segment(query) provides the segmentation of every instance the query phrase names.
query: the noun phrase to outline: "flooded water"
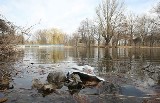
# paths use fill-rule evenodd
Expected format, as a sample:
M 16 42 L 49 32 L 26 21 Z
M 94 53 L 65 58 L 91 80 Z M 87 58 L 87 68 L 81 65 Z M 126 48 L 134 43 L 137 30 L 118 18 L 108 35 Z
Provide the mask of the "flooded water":
M 103 103 L 153 103 L 159 103 L 160 101 L 160 49 L 156 48 L 142 48 L 95 48 L 68 48 L 62 47 L 44 48 L 46 47 L 40 48 L 37 47 L 33 48 L 27 48 L 21 49 L 22 52 L 12 58 L 17 58 L 13 60 L 9 59 L 6 60 L 2 59 L 0 63 L 1 63 L 1 68 L 7 68 L 7 70 L 12 72 L 9 76 L 9 81 L 7 90 L 0 92 L 0 98 L 7 98 L 7 103 L 50 103 L 48 102 L 57 103 L 94 103 L 98 102 Z M 79 66 L 89 65 L 95 68 L 95 73 L 99 76 L 105 79 L 105 83 L 99 87 L 91 88 L 86 88 L 79 90 L 78 94 L 72 95 L 68 92 L 68 88 L 64 86 L 60 89 L 58 89 L 52 93 L 44 96 L 42 93 L 37 90 L 32 88 L 32 80 L 36 78 L 46 83 L 47 75 L 55 69 L 61 70 L 65 72 L 68 70 L 66 69 L 76 65 Z

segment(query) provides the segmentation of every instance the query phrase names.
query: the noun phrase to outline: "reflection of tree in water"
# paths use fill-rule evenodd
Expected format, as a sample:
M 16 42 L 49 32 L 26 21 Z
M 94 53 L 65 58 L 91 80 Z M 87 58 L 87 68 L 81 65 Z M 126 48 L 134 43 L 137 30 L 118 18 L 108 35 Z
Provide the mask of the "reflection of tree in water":
M 79 64 L 80 65 L 90 64 L 94 62 L 95 61 L 91 58 L 95 58 L 94 52 L 95 54 L 94 48 L 83 48 L 79 47 L 81 48 L 75 48 L 75 50 L 73 52 L 74 55 L 73 56 Z
M 59 48 L 54 48 L 50 49 L 44 48 L 46 49 L 39 49 L 37 50 L 38 58 L 37 57 L 38 62 L 43 62 L 44 63 L 49 61 L 50 62 L 55 62 L 53 63 L 64 60 L 65 56 L 64 58 L 64 50 L 59 49 L 61 48 L 57 49 Z
M 156 69 L 159 65 L 160 56 L 158 55 L 160 51 L 160 49 L 144 49 L 136 48 L 133 48 L 124 50 L 122 48 L 120 52 L 118 49 L 105 49 L 103 56 L 103 58 L 100 58 L 98 64 L 99 62 L 99 68 L 101 68 L 101 71 L 99 72 L 113 72 L 111 71 L 118 73 L 125 73 L 123 74 L 129 73 L 133 75 L 138 79 L 139 78 L 141 80 L 147 80 L 146 78 L 152 77 L 149 75 L 160 75 L 160 73 L 158 74 L 156 74 L 158 69 Z M 149 70 L 147 71 L 151 71 L 150 73 L 146 74 L 146 72 L 145 72 L 141 69 L 147 66 L 148 65 L 152 65 L 152 67 L 148 68 Z M 157 81 L 157 79 L 155 79 L 153 80 Z M 155 77 L 157 78 L 157 76 L 153 76 Z M 152 72 L 154 71 L 155 73 Z M 127 52 L 129 53 L 126 53 Z
M 129 77 L 129 78 L 135 82 L 132 83 L 135 83 L 135 86 L 145 87 L 149 89 L 149 88 L 153 88 L 150 90 L 156 91 L 160 91 L 160 89 L 156 89 L 160 87 L 160 76 L 159 67 L 160 67 L 159 63 L 160 57 L 158 54 L 159 51 L 160 53 L 160 49 L 144 49 L 136 48 L 126 49 L 121 49 L 122 51 L 117 50 L 119 49 L 113 49 L 113 48 L 109 50 L 105 49 L 104 53 L 102 58 L 99 58 L 98 66 L 100 74 L 101 73 L 106 73 L 106 75 L 110 74 L 120 75 L 121 78 L 121 75 Z M 116 81 L 115 84 L 113 85 L 116 85 Z M 108 78 L 105 79 L 108 80 Z M 116 89 L 118 89 L 117 86 Z M 113 77 L 112 80 L 114 79 Z
M 130 61 L 128 60 L 129 58 L 128 50 L 127 49 L 115 48 L 109 48 L 104 50 L 103 57 L 101 58 L 99 58 L 98 64 L 102 71 L 99 71 L 104 73 L 107 72 L 114 72 L 121 73 L 125 73 L 129 70 L 131 65 L 130 66 Z
M 101 73 L 102 72 L 105 73 L 111 71 L 112 71 L 113 67 L 112 55 L 111 57 L 109 50 L 110 49 L 105 49 L 104 54 L 103 55 L 105 56 L 98 61 L 99 68 L 102 68 L 100 69 L 99 69 Z
M 64 60 L 64 51 L 63 51 L 56 50 L 51 53 L 51 58 L 49 58 L 51 61 L 56 62 Z
M 47 59 L 47 54 L 46 56 L 47 52 L 45 49 L 42 49 L 38 51 L 38 53 L 39 59 L 43 61 L 44 63 Z

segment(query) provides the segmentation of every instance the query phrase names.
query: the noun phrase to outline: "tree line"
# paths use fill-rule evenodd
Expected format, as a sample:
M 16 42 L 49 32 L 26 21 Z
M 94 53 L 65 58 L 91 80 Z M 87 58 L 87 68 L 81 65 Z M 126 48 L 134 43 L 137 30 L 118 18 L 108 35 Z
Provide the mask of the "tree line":
M 34 39 L 35 41 L 31 43 L 42 44 L 61 44 L 75 46 L 84 46 L 88 47 L 93 46 L 116 46 L 114 47 L 121 46 L 160 46 L 160 2 L 154 7 L 150 10 L 150 15 L 145 14 L 141 15 L 137 15 L 132 13 L 129 13 L 125 12 L 125 3 L 121 0 L 102 0 L 100 4 L 97 6 L 95 12 L 96 16 L 97 17 L 92 20 L 88 18 L 87 18 L 81 21 L 79 26 L 77 30 L 70 36 L 63 32 L 59 29 L 56 28 L 39 30 L 35 33 Z
M 83 44 L 81 45 L 88 46 L 94 45 L 101 46 L 99 45 L 108 46 L 160 46 L 160 2 L 154 7 L 150 10 L 150 15 L 145 14 L 141 15 L 136 15 L 132 13 L 129 14 L 125 12 L 125 7 L 123 2 L 119 0 L 102 0 L 102 1 L 96 9 L 95 14 L 96 12 L 96 17 L 93 21 L 87 18 L 81 22 L 79 27 L 77 31 L 73 34 L 73 44 L 77 46 Z
M 62 30 L 55 28 L 50 28 L 52 29 L 47 29 L 37 30 L 34 35 L 35 36 L 33 36 L 35 40 L 34 43 L 35 44 L 65 44 L 66 40 L 65 42 L 65 39 L 67 35 L 63 32 L 62 31 Z
M 29 35 L 31 29 L 34 25 L 28 28 L 24 28 L 16 26 L 1 16 L 0 21 L 0 38 L 1 52 L 5 46 L 7 48 L 10 46 L 5 44 L 25 44 L 23 43 L 32 44 L 61 44 L 73 46 L 84 46 L 88 47 L 93 46 L 116 46 L 114 47 L 121 46 L 160 46 L 160 2 L 150 10 L 150 15 L 146 14 L 141 15 L 137 15 L 132 13 L 127 13 L 125 10 L 125 3 L 121 0 L 102 0 L 100 4 L 97 6 L 95 11 L 96 17 L 93 19 L 86 18 L 80 22 L 79 26 L 75 32 L 71 35 L 67 35 L 66 33 L 61 30 L 56 28 L 46 29 L 40 29 L 35 32 L 32 36 L 33 40 L 31 41 L 25 38 L 24 39 L 24 35 Z

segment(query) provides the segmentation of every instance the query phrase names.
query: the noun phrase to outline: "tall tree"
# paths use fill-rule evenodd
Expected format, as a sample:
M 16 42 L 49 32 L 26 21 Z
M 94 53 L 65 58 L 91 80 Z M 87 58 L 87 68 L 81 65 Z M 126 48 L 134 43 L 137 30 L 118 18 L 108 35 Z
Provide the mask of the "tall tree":
M 102 35 L 105 40 L 106 46 L 108 46 L 114 34 L 115 34 L 115 30 L 119 25 L 122 21 L 123 17 L 124 7 L 124 3 L 119 0 L 103 0 L 102 2 L 96 10 L 96 12 L 98 20 L 99 27 Z

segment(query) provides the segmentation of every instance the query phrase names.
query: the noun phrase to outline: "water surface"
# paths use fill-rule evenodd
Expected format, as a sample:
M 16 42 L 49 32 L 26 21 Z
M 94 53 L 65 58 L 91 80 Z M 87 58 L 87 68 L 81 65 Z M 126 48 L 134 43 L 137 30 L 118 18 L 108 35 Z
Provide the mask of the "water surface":
M 24 102 L 28 103 L 28 101 L 37 102 L 69 102 L 67 103 L 74 102 L 83 102 L 84 98 L 87 100 L 84 102 L 99 102 L 106 103 L 121 102 L 127 102 L 129 101 L 135 103 L 135 102 L 140 103 L 146 100 L 155 100 L 160 93 L 160 54 L 159 56 L 160 49 L 152 48 L 153 49 L 131 48 L 76 48 L 54 47 L 51 48 L 47 47 L 40 48 L 36 47 L 31 48 L 26 48 L 22 49 L 22 52 L 17 56 L 13 58 L 17 59 L 13 61 L 5 61 L 1 62 L 1 66 L 7 64 L 9 69 L 14 68 L 11 76 L 10 85 L 13 85 L 15 87 L 13 89 L 9 89 L 5 94 L 8 99 L 7 103 L 8 102 Z M 95 68 L 95 73 L 106 80 L 106 84 L 99 88 L 88 88 L 81 90 L 78 97 L 72 96 L 67 92 L 67 88 L 65 87 L 57 91 L 61 94 L 59 95 L 53 93 L 44 97 L 36 90 L 32 89 L 32 81 L 35 77 L 39 79 L 43 82 L 46 82 L 46 78 L 49 73 L 56 69 L 62 70 L 73 66 L 74 65 L 82 66 L 85 65 L 89 65 Z M 20 95 L 14 95 L 18 93 Z M 132 98 L 132 101 L 129 100 Z

